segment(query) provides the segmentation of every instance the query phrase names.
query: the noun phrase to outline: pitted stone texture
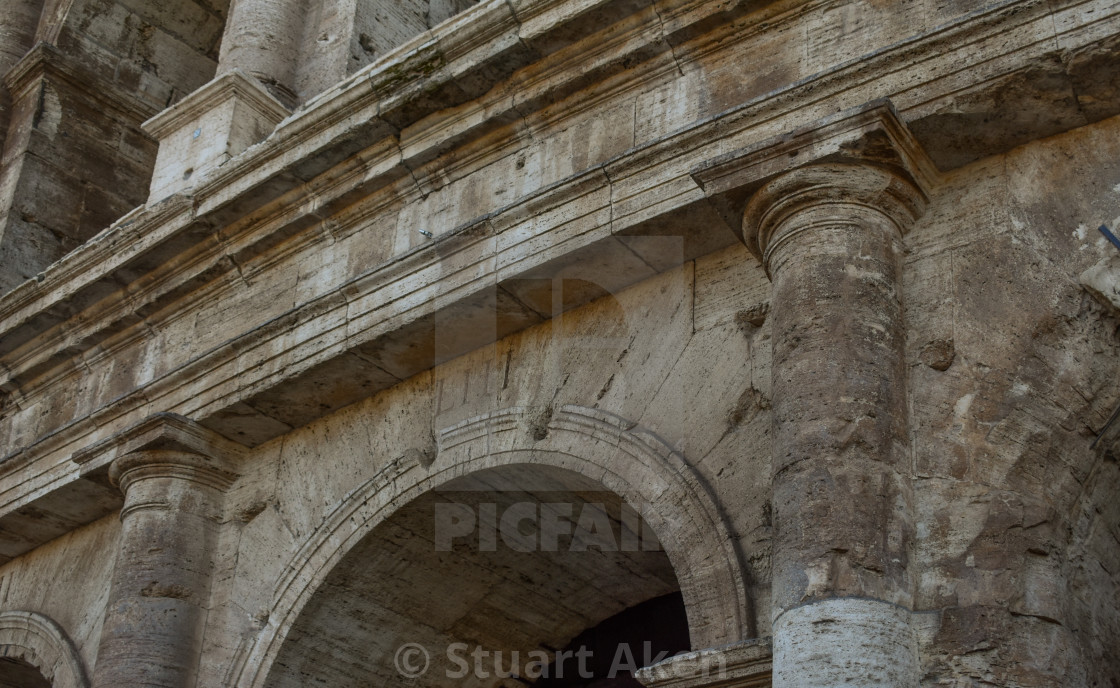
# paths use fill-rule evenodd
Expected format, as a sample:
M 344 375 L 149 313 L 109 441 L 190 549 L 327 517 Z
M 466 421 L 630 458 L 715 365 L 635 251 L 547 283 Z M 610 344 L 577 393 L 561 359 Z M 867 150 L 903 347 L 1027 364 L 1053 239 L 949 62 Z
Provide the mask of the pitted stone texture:
M 188 191 L 199 179 L 266 137 L 289 112 L 286 108 L 255 81 L 248 78 L 242 71 L 235 69 L 226 72 L 182 101 L 142 124 L 145 130 L 160 142 L 149 191 L 149 203 L 155 203 L 175 193 Z
M 219 75 L 238 69 L 257 80 L 286 106 L 293 107 L 298 100 L 295 90 L 295 78 L 299 55 L 299 47 L 307 12 L 306 4 L 297 0 L 232 0 L 228 19 L 226 23 L 218 69 Z
M 774 564 L 772 616 L 809 600 L 840 596 L 863 596 L 905 605 L 912 601 L 912 580 L 907 569 L 913 529 L 905 464 L 908 421 L 902 307 L 899 290 L 901 279 L 901 235 L 924 205 L 924 195 L 906 181 L 885 170 L 855 165 L 819 165 L 795 170 L 767 184 L 753 197 L 744 215 L 744 234 L 756 237 L 772 278 L 774 456 L 773 501 L 777 543 Z
M 133 213 L 0 302 L 0 414 L 2 533 L 1 603 L 45 610 L 64 626 L 93 665 L 117 532 L 115 517 L 80 528 L 117 507 L 101 500 L 103 476 L 73 466 L 70 455 L 157 410 L 175 410 L 257 445 L 220 529 L 198 684 L 220 687 L 246 642 L 271 625 L 269 605 L 295 556 L 336 509 L 355 507 L 353 489 L 397 457 L 422 473 L 437 428 L 511 405 L 534 407 L 533 433 L 545 434 L 548 411 L 572 403 L 623 416 L 662 436 L 703 476 L 732 527 L 758 608 L 769 610 L 772 529 L 771 460 L 785 450 L 771 424 L 784 379 L 770 374 L 771 338 L 789 336 L 760 266 L 740 247 L 690 178 L 695 165 L 877 97 L 889 96 L 936 160 L 954 164 L 1020 147 L 962 170 L 930 201 L 931 213 L 904 238 L 907 402 L 912 412 L 905 461 L 918 502 L 912 561 L 922 625 L 922 674 L 930 685 L 1105 686 L 1120 680 L 1113 641 L 1120 636 L 1115 463 L 1088 447 L 1118 403 L 1116 319 L 1078 285 L 1078 275 L 1107 254 L 1091 228 L 1116 222 L 1117 120 L 1034 141 L 1116 111 L 1119 17 L 1114 0 L 1043 3 L 724 2 L 720 0 L 518 0 L 485 3 L 469 14 L 495 20 L 419 34 L 411 47 L 334 86 L 190 196 Z M 54 2 L 43 32 L 107 80 L 160 108 L 208 80 L 221 29 L 222 2 Z M 73 145 L 49 87 L 26 110 L 49 157 Z M 645 233 L 684 240 L 675 258 L 620 243 L 619 237 Z M 105 157 L 79 145 L 55 167 L 106 170 Z M 53 217 L 74 213 L 79 194 L 32 192 Z M 507 329 L 493 327 L 494 304 L 511 305 L 523 294 L 533 297 Z M 453 359 L 431 356 L 433 312 L 444 342 L 464 344 Z M 164 15 L 181 21 L 180 42 L 138 17 Z M 408 366 L 378 375 L 374 357 L 385 350 Z M 321 46 L 319 29 L 348 21 L 302 26 L 303 45 Z M 527 278 L 563 282 L 488 295 Z M 135 141 L 108 133 L 101 137 L 140 154 Z M 875 565 L 851 548 L 827 555 Z M 762 613 L 752 633 L 769 635 L 770 615 Z M 806 279 L 806 289 L 828 290 L 833 281 Z M 327 53 L 346 39 L 328 34 Z
M 909 610 L 886 602 L 856 598 L 836 598 L 811 603 L 788 610 L 775 621 L 773 688 L 914 688 L 919 685 L 916 644 Z

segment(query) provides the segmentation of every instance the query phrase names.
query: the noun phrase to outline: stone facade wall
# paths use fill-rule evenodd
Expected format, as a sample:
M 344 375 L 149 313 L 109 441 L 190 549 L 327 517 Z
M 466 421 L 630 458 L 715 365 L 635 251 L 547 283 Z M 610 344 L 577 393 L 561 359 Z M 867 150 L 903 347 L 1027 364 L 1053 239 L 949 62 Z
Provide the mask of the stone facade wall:
M 44 65 L 39 101 L 16 89 L 2 173 L 9 220 L 35 202 L 74 220 L 73 252 L 0 300 L 0 652 L 62 685 L 275 686 L 393 681 L 392 652 L 408 640 L 468 638 L 491 646 L 557 648 L 620 610 L 679 589 L 696 653 L 646 671 L 646 685 L 709 684 L 687 672 L 707 656 L 731 664 L 732 685 L 1110 686 L 1120 682 L 1120 517 L 1116 430 L 1108 422 L 1120 400 L 1120 312 L 1080 277 L 1117 252 L 1096 227 L 1120 225 L 1120 100 L 1115 85 L 1115 10 L 1102 4 L 971 6 L 922 3 L 551 3 L 423 3 L 374 42 L 372 5 L 253 6 L 263 12 L 304 12 L 304 32 L 270 41 L 235 32 L 236 7 L 80 3 L 43 14 L 55 38 L 29 52 Z M 664 553 L 567 561 L 499 553 L 494 560 L 434 554 L 421 534 L 441 489 L 527 500 L 645 504 Z M 148 131 L 166 147 L 168 130 L 217 136 L 225 157 L 144 201 L 150 166 L 176 165 L 133 120 L 91 140 L 143 148 L 126 162 L 50 127 L 93 126 L 101 116 L 51 102 L 51 78 L 75 80 L 62 64 L 106 51 L 140 70 L 126 85 L 119 65 L 99 75 L 136 106 L 157 91 L 175 105 Z M 68 169 L 99 160 L 98 182 L 132 195 L 90 218 L 31 190 L 65 177 L 26 163 L 34 153 Z M 65 640 L 5 642 L 4 612 L 32 612 L 56 623 Z M 243 102 L 266 139 L 216 129 L 207 109 Z M 19 232 L 0 229 L 0 252 L 25 250 Z M 218 45 L 221 33 L 249 36 L 237 51 Z M 78 660 L 42 659 L 72 644 Z M 14 285 L 33 272 L 1 266 Z

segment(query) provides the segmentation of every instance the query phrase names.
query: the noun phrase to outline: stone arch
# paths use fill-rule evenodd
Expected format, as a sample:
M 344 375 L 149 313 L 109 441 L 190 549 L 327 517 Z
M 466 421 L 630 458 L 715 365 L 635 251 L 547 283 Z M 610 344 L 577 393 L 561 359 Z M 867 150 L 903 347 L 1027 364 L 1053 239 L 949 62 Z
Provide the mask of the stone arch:
M 20 660 L 36 668 L 54 688 L 86 688 L 90 685 L 84 665 L 77 650 L 63 629 L 55 622 L 42 614 L 26 611 L 8 611 L 0 613 L 0 656 Z
M 258 688 L 263 685 L 291 626 L 334 566 L 359 542 L 400 508 L 426 492 L 476 471 L 518 464 L 541 464 L 577 472 L 595 480 L 641 510 L 666 551 L 681 586 L 694 648 L 720 647 L 754 636 L 754 620 L 739 550 L 710 489 L 678 452 L 652 433 L 627 420 L 600 410 L 571 405 L 559 409 L 515 407 L 491 412 L 449 427 L 439 432 L 436 458 L 429 462 L 415 449 L 394 461 L 354 491 L 335 508 L 291 560 L 274 594 L 271 613 L 264 628 L 241 653 L 229 676 L 228 685 Z

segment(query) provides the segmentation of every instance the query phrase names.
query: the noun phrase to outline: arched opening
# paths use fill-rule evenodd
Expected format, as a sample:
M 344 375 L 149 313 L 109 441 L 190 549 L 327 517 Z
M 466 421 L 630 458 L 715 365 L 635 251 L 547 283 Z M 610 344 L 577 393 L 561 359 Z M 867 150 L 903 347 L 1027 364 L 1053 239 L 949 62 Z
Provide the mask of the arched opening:
M 0 688 L 51 688 L 51 682 L 33 665 L 25 661 L 9 657 L 0 657 Z
M 352 686 L 387 685 L 448 686 L 538 685 L 547 688 L 566 686 L 633 685 L 629 672 L 657 659 L 690 649 L 688 622 L 673 564 L 642 516 L 642 506 L 630 504 L 598 481 L 576 471 L 542 464 L 514 463 L 468 473 L 416 497 L 370 531 L 333 566 L 293 623 L 264 685 L 275 688 L 311 685 Z
M 64 630 L 50 618 L 36 612 L 22 611 L 0 611 L 0 688 L 88 688 L 89 682 L 81 657 Z

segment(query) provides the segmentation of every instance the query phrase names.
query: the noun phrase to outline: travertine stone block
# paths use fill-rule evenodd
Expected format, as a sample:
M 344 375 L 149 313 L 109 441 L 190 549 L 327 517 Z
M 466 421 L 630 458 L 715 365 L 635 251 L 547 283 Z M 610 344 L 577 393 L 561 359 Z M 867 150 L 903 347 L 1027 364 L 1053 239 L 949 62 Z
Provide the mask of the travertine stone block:
M 289 112 L 281 103 L 256 82 L 237 69 L 223 74 L 176 105 L 144 123 L 144 129 L 160 142 L 148 202 L 156 202 L 176 193 L 190 188 L 209 171 L 223 164 L 249 147 L 263 140 Z
M 172 450 L 151 450 L 128 454 L 115 462 L 110 473 L 127 497 L 121 515 L 123 531 L 92 685 L 102 688 L 136 685 L 182 688 L 195 685 L 209 594 L 213 554 L 221 512 L 221 495 L 234 476 L 193 453 Z
M 836 598 L 791 609 L 775 622 L 773 686 L 796 686 L 800 688 L 826 688 L 880 686 L 917 686 L 918 668 L 915 635 L 911 628 L 911 613 L 909 609 L 874 599 Z

